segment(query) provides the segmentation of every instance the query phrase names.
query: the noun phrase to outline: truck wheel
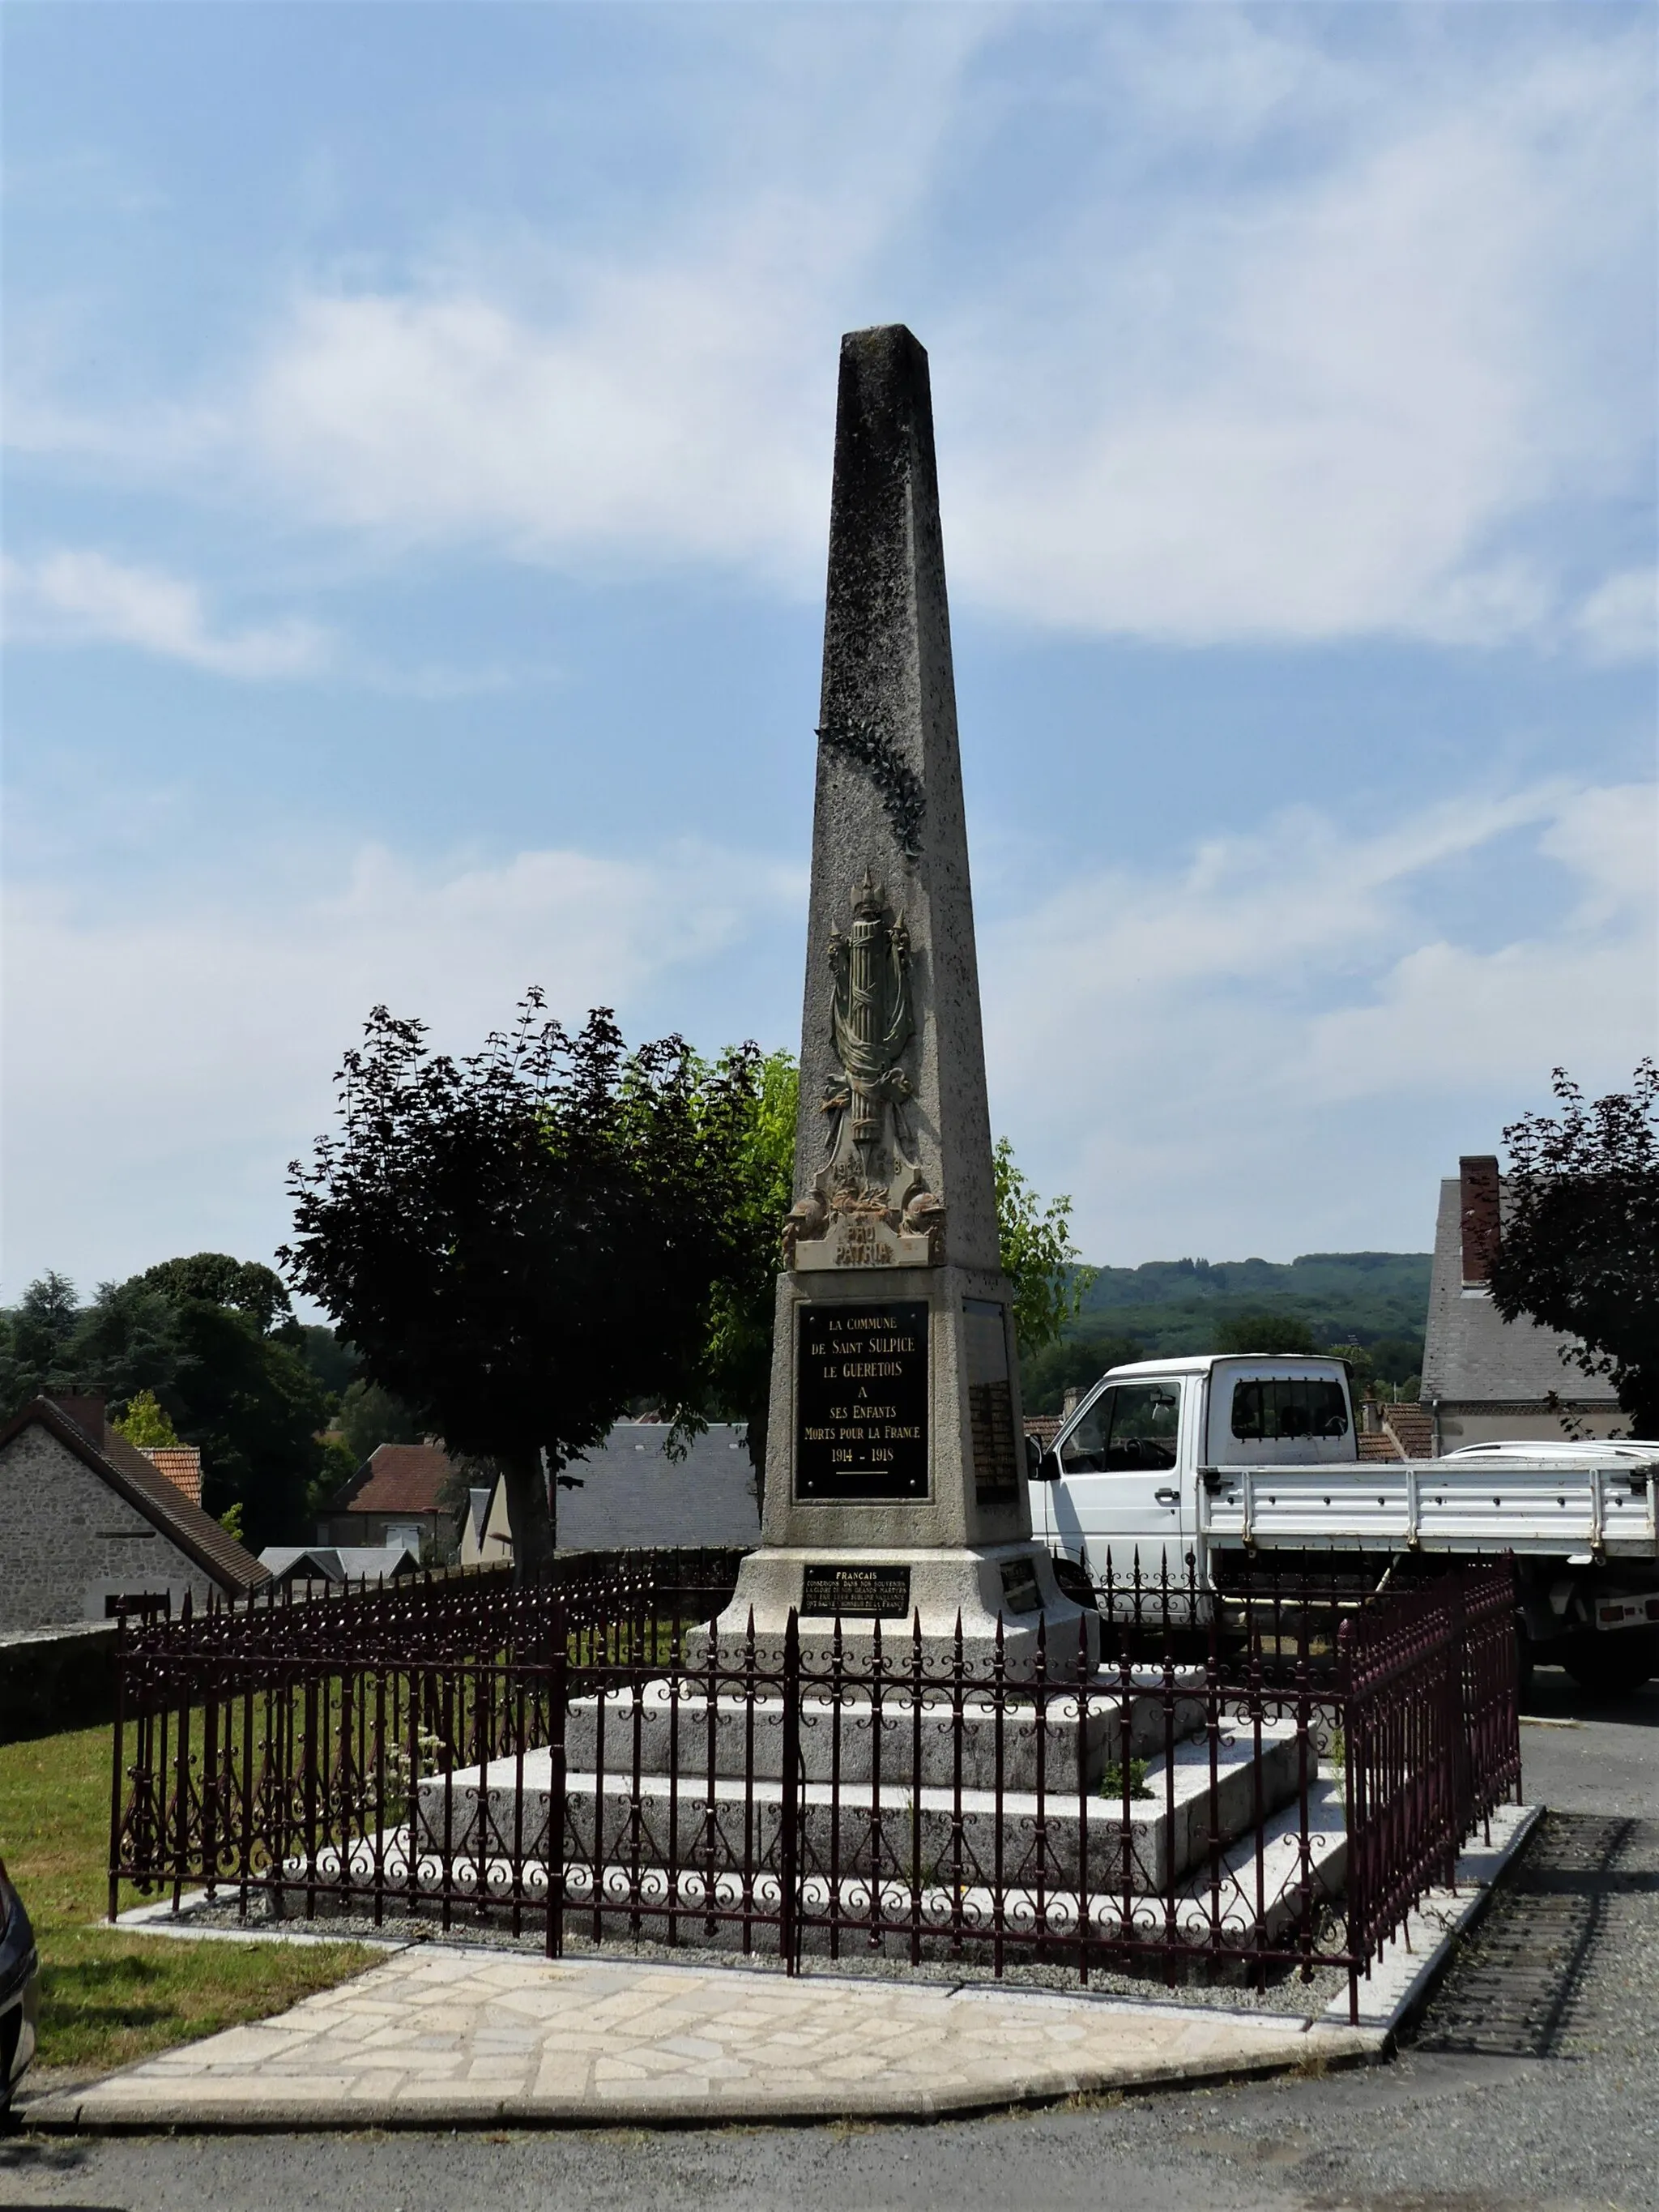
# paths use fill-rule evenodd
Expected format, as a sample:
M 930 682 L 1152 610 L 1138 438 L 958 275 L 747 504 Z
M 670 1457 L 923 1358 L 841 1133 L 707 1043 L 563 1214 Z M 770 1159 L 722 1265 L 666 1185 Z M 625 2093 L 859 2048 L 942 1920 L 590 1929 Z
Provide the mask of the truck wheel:
M 1640 1688 L 1659 1670 L 1659 1639 L 1645 1630 L 1636 1629 L 1607 1634 L 1595 1634 L 1575 1639 L 1565 1656 L 1565 1668 L 1580 1687 L 1594 1695 L 1616 1695 Z

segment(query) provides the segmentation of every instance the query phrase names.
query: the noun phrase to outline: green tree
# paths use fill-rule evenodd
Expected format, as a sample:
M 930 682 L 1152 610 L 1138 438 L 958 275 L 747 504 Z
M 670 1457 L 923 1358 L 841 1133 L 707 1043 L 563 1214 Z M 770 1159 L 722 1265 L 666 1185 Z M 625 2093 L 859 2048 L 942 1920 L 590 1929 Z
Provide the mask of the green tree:
M 72 1342 L 81 1317 L 75 1287 L 70 1278 L 56 1271 L 50 1271 L 27 1285 L 17 1307 L 0 1316 L 0 1406 L 9 1416 L 34 1398 L 52 1390 L 74 1389 L 76 1378 Z
M 330 1398 L 343 1400 L 357 1376 L 358 1360 L 355 1348 L 342 1340 L 331 1328 L 318 1323 L 295 1324 L 294 1346 Z
M 1027 1413 L 1050 1414 L 1060 1413 L 1068 1391 L 1087 1391 L 1109 1369 L 1142 1359 L 1146 1355 L 1142 1345 L 1132 1337 L 1068 1333 L 1021 1363 L 1022 1399 Z
M 1315 1354 L 1318 1349 L 1310 1323 L 1296 1316 L 1254 1312 L 1220 1322 L 1213 1331 L 1213 1349 L 1218 1352 L 1278 1356 L 1286 1354 Z
M 1022 1361 L 1056 1341 L 1079 1310 L 1096 1271 L 1085 1266 L 1071 1239 L 1072 1200 L 1064 1194 L 1045 1205 L 1015 1162 L 1011 1141 L 1001 1136 L 994 1147 L 994 1169 L 1001 1266 L 1012 1287 L 1016 1330 Z
M 597 1009 L 574 1034 L 545 1015 L 542 994 L 530 993 L 514 1030 L 461 1061 L 428 1049 L 424 1024 L 374 1010 L 362 1048 L 348 1054 L 337 1077 L 339 1133 L 319 1139 L 313 1163 L 291 1165 L 295 1234 L 279 1256 L 295 1285 L 318 1302 L 360 1352 L 364 1376 L 396 1395 L 457 1454 L 500 1462 L 521 1579 L 537 1576 L 555 1547 L 549 1486 L 643 1394 L 691 1422 L 702 1419 L 714 1290 L 734 1265 L 726 1194 L 737 1177 L 759 1054 L 743 1047 L 708 1075 L 674 1036 L 628 1052 L 609 1011 Z
M 240 1261 L 225 1254 L 204 1252 L 163 1261 L 145 1271 L 136 1279 L 177 1304 L 196 1301 L 232 1309 L 251 1318 L 262 1335 L 268 1334 L 291 1315 L 289 1296 L 279 1276 L 260 1263 Z
M 258 1313 L 189 1293 L 187 1273 L 167 1273 L 165 1267 L 100 1289 L 77 1326 L 72 1348 L 79 1381 L 105 1389 L 112 1401 L 130 1405 L 145 1392 L 150 1393 L 182 1440 L 202 1448 L 204 1507 L 221 1518 L 233 1504 L 240 1505 L 252 1547 L 292 1540 L 303 1531 L 311 1492 L 323 1464 L 318 1435 L 326 1419 L 326 1395 L 279 1326 L 267 1333 L 259 1325 Z
M 737 1087 L 738 1109 L 726 1228 L 727 1266 L 713 1290 L 705 1370 L 710 1410 L 740 1420 L 756 1476 L 763 1474 L 767 1445 L 773 1342 L 781 1225 L 792 1202 L 799 1071 L 793 1055 L 781 1050 L 744 1063 L 746 1048 L 729 1048 L 708 1073 L 718 1075 L 743 1063 L 747 1080 Z
M 351 1457 L 351 1473 L 381 1443 L 412 1443 L 421 1442 L 423 1431 L 419 1419 L 404 1402 L 379 1385 L 361 1376 L 347 1388 L 335 1424 Z
M 176 1446 L 180 1441 L 170 1417 L 160 1405 L 153 1391 L 146 1388 L 133 1397 L 120 1417 L 112 1422 L 113 1428 L 131 1443 L 142 1449 Z
M 1554 1070 L 1553 1089 L 1562 1110 L 1556 1116 L 1527 1114 L 1503 1133 L 1510 1155 L 1508 1206 L 1489 1280 L 1493 1303 L 1507 1321 L 1524 1316 L 1577 1340 L 1562 1356 L 1586 1375 L 1612 1380 L 1634 1436 L 1659 1438 L 1659 1066 L 1646 1059 L 1637 1067 L 1630 1091 L 1611 1093 L 1589 1104 L 1565 1070 Z

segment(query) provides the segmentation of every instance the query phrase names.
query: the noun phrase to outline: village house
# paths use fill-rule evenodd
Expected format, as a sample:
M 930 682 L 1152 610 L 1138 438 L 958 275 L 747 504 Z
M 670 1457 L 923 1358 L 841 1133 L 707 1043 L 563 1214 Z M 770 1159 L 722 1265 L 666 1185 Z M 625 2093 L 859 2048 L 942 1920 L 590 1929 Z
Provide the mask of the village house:
M 417 1556 L 448 1557 L 453 1542 L 456 1513 L 453 1502 L 461 1470 L 440 1443 L 429 1439 L 418 1444 L 384 1443 L 376 1448 L 344 1486 L 325 1505 L 318 1522 L 317 1540 L 320 1546 L 357 1547 L 406 1547 Z
M 81 1394 L 33 1400 L 0 1430 L 0 1523 L 6 1532 L 6 1572 L 0 1578 L 0 1630 L 31 1630 L 169 1607 L 176 1614 L 187 1594 L 198 1607 L 212 1598 L 244 1599 L 267 1580 L 266 1570 L 143 1452 L 108 1425 L 102 1395 Z
M 1556 1443 L 1568 1436 L 1607 1437 L 1625 1425 L 1615 1391 L 1605 1379 L 1588 1376 L 1560 1355 L 1574 1340 L 1523 1320 L 1507 1323 L 1492 1302 L 1488 1277 L 1500 1244 L 1510 1191 L 1494 1156 L 1465 1156 L 1458 1176 L 1442 1182 L 1429 1305 L 1420 1401 L 1434 1424 L 1435 1449 L 1443 1452 L 1489 1441 L 1528 1438 Z

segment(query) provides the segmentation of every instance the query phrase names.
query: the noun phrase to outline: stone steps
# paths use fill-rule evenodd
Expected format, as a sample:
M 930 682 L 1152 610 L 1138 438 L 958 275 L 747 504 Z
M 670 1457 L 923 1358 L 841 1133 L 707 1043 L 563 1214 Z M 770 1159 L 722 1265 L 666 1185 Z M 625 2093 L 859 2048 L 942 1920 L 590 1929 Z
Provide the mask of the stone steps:
M 1169 1940 L 1205 1951 L 1290 1940 L 1308 1906 L 1334 1904 L 1345 1888 L 1346 1851 L 1342 1782 L 1328 1778 L 1310 1784 L 1305 1852 L 1298 1800 L 1268 1818 L 1260 1839 L 1244 1835 L 1191 1867 L 1170 1899 L 1089 1885 L 1087 1921 L 1102 1936 L 1156 1946 Z M 914 1937 L 924 1957 L 989 1958 L 999 1936 L 998 1892 L 988 1885 L 926 1883 L 915 1893 L 906 1881 L 806 1872 L 800 1883 L 800 1948 L 806 1955 L 907 1955 Z M 567 1937 L 592 1934 L 596 1885 L 606 1936 L 720 1950 L 745 1948 L 744 1911 L 764 1924 L 780 1917 L 780 1885 L 772 1868 L 714 1872 L 683 1868 L 672 1881 L 661 1869 L 615 1863 L 567 1868 L 563 1917 Z M 514 1863 L 501 1856 L 451 1861 L 427 1850 L 417 1858 L 409 1896 L 388 1899 L 388 1920 L 404 1911 L 429 1918 L 441 1890 L 451 1889 L 456 1918 L 495 1920 L 509 1913 L 514 1893 Z M 1044 1934 L 1074 1942 L 1080 1911 L 1078 1889 L 1011 1881 L 1001 1891 L 1000 1928 L 1004 1941 L 1027 1948 Z M 354 1910 L 351 1898 L 328 1893 L 341 1880 L 342 1854 L 331 1846 L 319 1854 L 312 1871 L 321 1887 L 319 1916 Z M 517 1894 L 525 1911 L 539 1914 L 548 1898 L 548 1866 L 537 1859 L 520 1863 Z M 400 1888 L 409 1881 L 408 1830 L 378 1839 L 383 1877 Z M 351 1880 L 368 1882 L 375 1865 L 377 1844 L 362 1840 L 346 1856 Z M 304 1881 L 307 1867 L 297 1858 L 284 1864 L 289 1882 Z M 827 1924 L 833 1899 L 842 1924 L 836 1944 Z
M 981 1692 L 961 1697 L 961 1780 L 964 1787 L 992 1789 L 1000 1773 L 1004 1790 L 1035 1790 L 1059 1791 L 1077 1790 L 1079 1744 L 1087 1782 L 1097 1784 L 1109 1765 L 1121 1763 L 1126 1727 L 1130 1759 L 1158 1754 L 1205 1727 L 1201 1669 L 1182 1668 L 1167 1683 L 1161 1669 L 1135 1670 L 1127 1692 L 1115 1670 L 1091 1684 L 1082 1723 L 1076 1695 L 1051 1689 L 1039 1711 L 1009 1691 L 1001 1711 Z M 570 1771 L 708 1776 L 712 1732 L 714 1776 L 778 1778 L 782 1770 L 784 1705 L 779 1698 L 712 1695 L 690 1677 L 660 1678 L 599 1698 L 573 1698 L 566 1718 L 566 1764 Z M 957 1778 L 957 1735 L 951 1692 L 925 1688 L 919 1701 L 902 1680 L 884 1690 L 879 1710 L 880 1772 L 951 1787 Z M 799 1751 L 807 1781 L 868 1782 L 875 1770 L 878 1735 L 870 1697 L 861 1690 L 839 1700 L 808 1694 L 799 1701 Z
M 908 1870 L 917 1853 L 923 1869 L 958 1868 L 969 1885 L 994 1877 L 1079 1890 L 1098 1875 L 1156 1894 L 1209 1855 L 1213 1833 L 1225 1844 L 1285 1804 L 1297 1791 L 1300 1753 L 1292 1727 L 1263 1726 L 1260 1759 L 1250 1740 L 1218 1747 L 1213 1801 L 1208 1739 L 1180 1743 L 1171 1758 L 1149 1759 L 1142 1797 L 1104 1797 L 1096 1790 L 994 1790 L 844 1778 L 837 1789 L 810 1778 L 800 1788 L 797 1850 L 803 1874 L 879 1879 Z M 568 1863 L 696 1866 L 709 1878 L 776 1863 L 783 1790 L 777 1776 L 731 1777 L 642 1775 L 593 1774 L 566 1771 L 563 1856 Z M 465 1859 L 545 1859 L 550 1855 L 551 1755 L 544 1751 L 421 1782 L 416 1818 L 422 1848 Z

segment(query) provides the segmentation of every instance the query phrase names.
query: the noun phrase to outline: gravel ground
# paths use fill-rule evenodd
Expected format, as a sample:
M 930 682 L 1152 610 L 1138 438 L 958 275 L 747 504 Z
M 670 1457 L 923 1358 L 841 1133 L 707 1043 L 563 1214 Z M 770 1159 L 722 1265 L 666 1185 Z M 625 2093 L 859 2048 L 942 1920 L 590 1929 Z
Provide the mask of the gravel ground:
M 1293 1966 L 1277 1972 L 1259 1990 L 1243 1970 L 1224 1982 L 1192 1979 L 1170 1989 L 1158 1967 L 1140 1974 L 1091 1970 L 1088 1988 L 1096 1994 L 1127 1996 L 1228 2010 L 1305 2015 L 1320 2012 L 1330 1998 L 1346 1987 L 1346 1974 L 1340 1968 L 1315 1967 L 1305 1981 Z M 181 1915 L 191 1926 L 289 1929 L 309 1925 L 332 1940 L 408 1937 L 542 1955 L 545 1941 L 539 1930 L 514 1937 L 507 1927 L 457 1919 L 447 1931 L 438 1919 L 389 1920 L 378 1926 L 369 1918 L 331 1915 L 314 1923 L 273 1922 L 252 1911 L 246 1923 L 230 1905 L 202 1906 Z M 991 1958 L 927 1959 L 912 1967 L 902 1937 L 878 1953 L 864 1948 L 848 1948 L 838 1960 L 816 1955 L 803 1961 L 802 1973 L 927 1982 L 954 1987 L 996 1981 Z M 667 1945 L 612 1936 L 601 1947 L 579 1937 L 567 1942 L 566 1956 L 617 1959 L 699 1967 L 733 1964 L 733 1951 Z M 1001 1980 L 1006 1986 L 1078 1990 L 1078 1977 L 1069 1967 L 1024 1961 L 1016 1955 L 1006 1962 Z M 750 1970 L 783 1972 L 781 1959 L 762 1951 L 743 1962 Z M 1340 1942 L 1340 1929 L 1329 1930 L 1333 1944 Z

